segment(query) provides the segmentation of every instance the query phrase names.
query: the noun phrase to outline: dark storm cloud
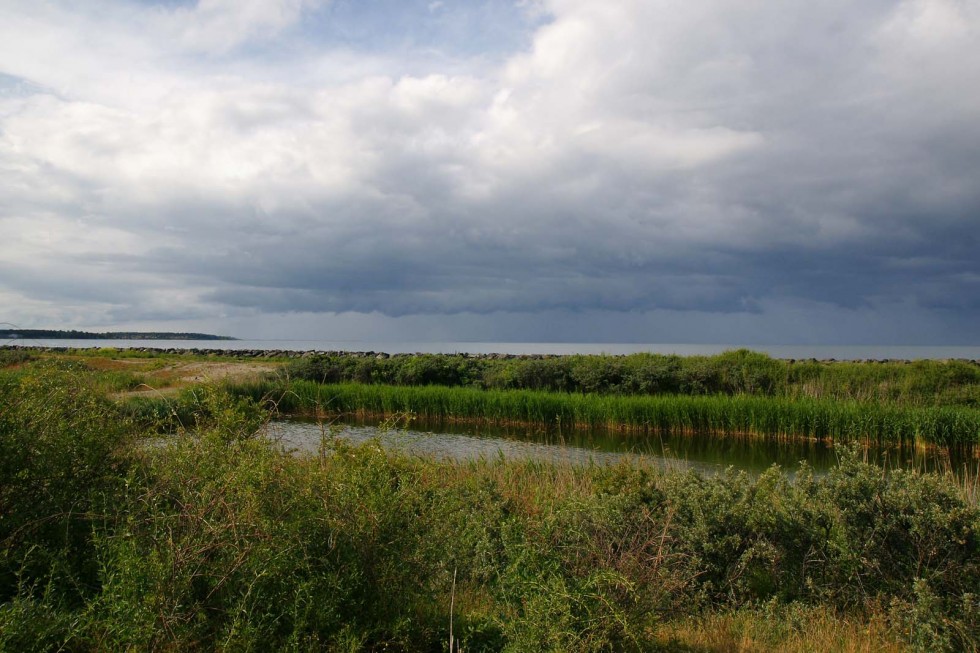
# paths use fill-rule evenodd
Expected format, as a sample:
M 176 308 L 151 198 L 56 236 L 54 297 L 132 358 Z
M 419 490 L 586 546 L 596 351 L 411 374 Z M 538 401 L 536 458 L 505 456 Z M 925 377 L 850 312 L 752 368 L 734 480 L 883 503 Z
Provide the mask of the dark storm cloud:
M 309 10 L 304 3 L 282 0 L 279 12 L 258 2 L 216 48 L 225 62 L 243 50 L 232 77 L 217 70 L 199 36 L 218 14 L 158 10 L 146 22 L 105 27 L 106 41 L 133 52 L 133 63 L 94 79 L 102 51 L 87 51 L 75 61 L 52 61 L 16 35 L 17 14 L 8 29 L 9 77 L 54 90 L 0 96 L 0 220 L 15 226 L 4 250 L 2 288 L 26 300 L 106 303 L 130 320 L 160 319 L 168 302 L 178 301 L 185 315 L 309 313 L 459 317 L 459 328 L 475 329 L 477 315 L 511 333 L 504 315 L 518 315 L 527 334 L 547 329 L 536 316 L 570 316 L 599 339 L 639 333 L 659 321 L 681 334 L 684 314 L 694 323 L 709 315 L 748 334 L 772 316 L 773 338 L 798 338 L 796 317 L 866 335 L 903 315 L 908 336 L 962 337 L 980 314 L 980 135 L 980 8 L 952 0 L 838 2 L 745 6 L 707 0 L 690 3 L 552 0 L 529 22 L 528 47 L 494 69 L 454 62 L 455 74 L 379 75 L 434 64 L 428 55 L 410 64 L 379 60 L 384 34 L 372 42 L 365 69 L 334 70 L 357 59 L 328 42 L 307 42 L 303 59 L 276 58 L 282 75 L 276 79 L 247 46 L 267 24 L 266 44 Z M 66 10 L 62 33 L 85 33 L 95 22 Z M 125 77 L 128 93 L 105 90 Z

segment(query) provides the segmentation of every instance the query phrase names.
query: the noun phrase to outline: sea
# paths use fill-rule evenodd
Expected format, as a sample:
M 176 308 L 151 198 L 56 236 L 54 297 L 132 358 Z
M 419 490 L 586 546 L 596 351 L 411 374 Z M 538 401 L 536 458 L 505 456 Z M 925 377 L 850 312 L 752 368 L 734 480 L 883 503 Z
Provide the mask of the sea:
M 391 342 L 348 340 L 281 340 L 277 339 L 207 340 L 173 340 L 119 339 L 103 340 L 37 339 L 25 338 L 0 341 L 0 345 L 84 348 L 121 348 L 256 350 L 272 350 L 338 352 L 410 353 L 548 355 L 593 354 L 624 355 L 644 352 L 661 354 L 692 355 L 711 355 L 742 348 L 765 353 L 780 359 L 854 360 L 936 360 L 953 359 L 980 360 L 980 346 L 866 345 L 771 345 L 709 344 L 619 343 L 473 342 Z

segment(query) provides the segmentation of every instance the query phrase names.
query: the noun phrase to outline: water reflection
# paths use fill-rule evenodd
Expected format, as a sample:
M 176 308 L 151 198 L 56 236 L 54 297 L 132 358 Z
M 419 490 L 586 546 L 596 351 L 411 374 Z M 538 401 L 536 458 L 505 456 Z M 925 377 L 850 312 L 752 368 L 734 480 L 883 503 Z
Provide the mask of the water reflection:
M 685 434 L 661 435 L 640 435 L 598 431 L 577 430 L 572 432 L 541 428 L 525 428 L 449 423 L 379 425 L 377 421 L 339 422 L 328 425 L 308 420 L 277 421 L 268 427 L 268 435 L 275 438 L 287 449 L 316 452 L 323 437 L 339 437 L 358 444 L 377 437 L 383 446 L 419 455 L 458 460 L 505 458 L 510 459 L 566 462 L 576 464 L 614 464 L 624 459 L 640 461 L 674 469 L 693 469 L 706 473 L 716 473 L 730 467 L 757 475 L 775 464 L 792 473 L 803 460 L 818 473 L 828 471 L 837 461 L 838 452 L 831 443 L 805 440 L 770 440 L 754 437 L 723 437 Z M 864 448 L 865 460 L 889 468 L 909 468 L 924 471 L 945 471 L 962 472 L 964 468 L 976 471 L 978 462 L 975 451 L 944 451 L 910 447 L 872 445 Z

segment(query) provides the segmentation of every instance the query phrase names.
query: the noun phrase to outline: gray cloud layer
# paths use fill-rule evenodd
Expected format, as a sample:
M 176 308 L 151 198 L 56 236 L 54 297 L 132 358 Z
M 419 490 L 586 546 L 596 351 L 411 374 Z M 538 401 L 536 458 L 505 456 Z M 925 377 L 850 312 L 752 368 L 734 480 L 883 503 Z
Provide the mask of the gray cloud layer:
M 297 0 L 201 1 L 199 5 L 146 7 L 104 1 L 83 13 L 69 5 L 6 2 L 0 38 L 0 226 L 0 295 L 13 322 L 92 324 L 211 320 L 217 327 L 249 335 L 246 321 L 294 313 L 297 335 L 313 333 L 320 314 L 360 334 L 371 320 L 384 332 L 451 324 L 445 337 L 636 339 L 729 337 L 742 340 L 848 339 L 967 341 L 980 314 L 980 25 L 980 6 L 967 0 L 763 3 L 552 0 L 527 7 L 530 46 L 493 64 L 463 52 L 420 53 L 416 61 L 310 39 L 303 22 L 324 14 L 320 3 Z M 279 42 L 289 45 L 272 66 L 267 50 Z

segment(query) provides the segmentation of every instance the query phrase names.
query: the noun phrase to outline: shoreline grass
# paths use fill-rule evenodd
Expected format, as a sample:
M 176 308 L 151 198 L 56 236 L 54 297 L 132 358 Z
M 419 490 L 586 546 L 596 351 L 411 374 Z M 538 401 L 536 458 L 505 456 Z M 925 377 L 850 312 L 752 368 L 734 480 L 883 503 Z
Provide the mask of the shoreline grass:
M 324 385 L 305 381 L 272 381 L 228 384 L 229 393 L 259 401 L 273 401 L 281 412 L 390 415 L 409 412 L 426 419 L 472 419 L 495 423 L 520 423 L 594 429 L 600 428 L 627 433 L 685 432 L 724 435 L 753 435 L 776 439 L 798 437 L 841 442 L 863 441 L 948 446 L 975 446 L 980 444 L 980 410 L 968 408 L 899 406 L 894 404 L 742 395 L 700 396 L 674 395 L 648 396 L 591 395 L 520 390 L 489 390 L 436 386 L 394 386 L 359 384 Z
M 980 361 L 956 360 L 888 361 L 831 361 L 774 359 L 764 354 L 743 349 L 712 356 L 685 356 L 653 354 L 480 357 L 440 354 L 363 356 L 348 354 L 312 355 L 288 362 L 284 370 L 290 378 L 327 383 L 356 383 L 391 385 L 442 385 L 498 390 L 515 389 L 594 394 L 643 395 L 712 395 L 716 394 L 774 396 L 797 399 L 825 399 L 924 406 L 956 406 L 980 408 Z

